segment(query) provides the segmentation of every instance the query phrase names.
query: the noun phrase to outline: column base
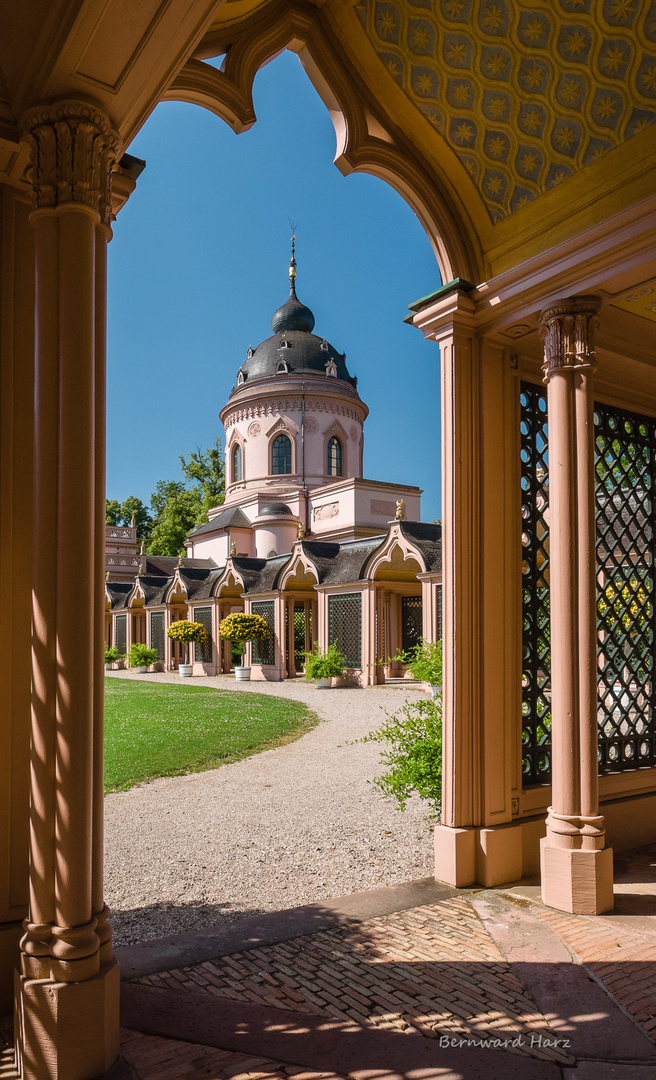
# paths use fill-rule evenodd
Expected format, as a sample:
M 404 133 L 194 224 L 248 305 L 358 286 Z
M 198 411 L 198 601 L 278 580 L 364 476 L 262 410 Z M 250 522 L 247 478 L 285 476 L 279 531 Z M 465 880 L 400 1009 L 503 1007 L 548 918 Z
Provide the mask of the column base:
M 435 878 L 459 888 L 475 884 L 491 887 L 517 881 L 522 877 L 522 826 L 518 824 L 508 824 L 495 827 L 484 827 L 454 828 L 439 825 L 435 829 Z
M 29 979 L 16 972 L 15 985 L 15 1003 L 16 1051 L 22 1080 L 94 1080 L 105 1075 L 116 1061 L 119 1051 L 119 1006 L 120 984 L 118 963 L 114 959 L 95 976 L 85 981 L 66 983 Z
M 541 879 L 542 901 L 545 905 L 571 913 L 593 915 L 601 914 L 612 910 L 614 906 L 613 887 L 613 857 L 611 848 L 593 851 L 555 847 L 548 844 L 549 837 L 541 839 Z

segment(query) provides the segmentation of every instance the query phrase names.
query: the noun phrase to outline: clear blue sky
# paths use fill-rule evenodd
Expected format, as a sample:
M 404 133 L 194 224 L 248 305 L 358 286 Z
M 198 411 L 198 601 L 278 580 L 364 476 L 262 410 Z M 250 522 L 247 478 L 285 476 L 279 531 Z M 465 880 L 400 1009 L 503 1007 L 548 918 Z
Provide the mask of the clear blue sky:
M 288 294 L 289 218 L 297 223 L 298 296 L 315 312 L 317 332 L 347 354 L 347 363 L 371 412 L 365 426 L 365 477 L 422 486 L 422 519 L 440 517 L 439 442 L 439 361 L 438 348 L 402 322 L 408 304 L 440 284 L 435 256 L 417 218 L 399 195 L 379 179 L 359 174 L 344 178 L 333 164 L 335 137 L 330 117 L 295 56 L 286 52 L 259 72 L 254 90 L 257 124 L 239 137 L 205 109 L 180 103 L 161 103 L 128 150 L 148 163 L 133 195 L 117 219 L 109 252 L 108 430 L 107 495 L 122 500 L 132 493 L 147 502 L 158 480 L 180 479 L 179 455 L 210 444 L 223 431 L 217 414 L 227 399 L 247 349 L 271 335 L 270 318 Z

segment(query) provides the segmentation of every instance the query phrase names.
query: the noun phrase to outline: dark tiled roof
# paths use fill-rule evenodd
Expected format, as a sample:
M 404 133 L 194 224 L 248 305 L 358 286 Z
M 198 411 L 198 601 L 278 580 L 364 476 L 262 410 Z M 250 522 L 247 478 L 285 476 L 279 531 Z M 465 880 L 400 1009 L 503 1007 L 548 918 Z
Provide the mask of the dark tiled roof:
M 134 587 L 134 582 L 126 582 L 110 581 L 105 583 L 106 590 L 110 598 L 110 605 L 112 610 L 124 608 L 127 606 L 127 600 Z
M 138 582 L 144 594 L 146 606 L 159 605 L 165 603 L 165 596 L 169 586 L 173 580 L 173 575 L 166 577 L 159 575 L 139 575 Z
M 198 526 L 189 533 L 189 537 L 195 537 L 212 533 L 228 527 L 239 528 L 251 528 L 251 524 L 239 507 L 233 507 L 225 510 L 207 522 Z
M 186 566 L 179 569 L 179 577 L 186 587 L 188 600 L 193 601 L 210 597 L 215 583 L 221 575 L 222 568 L 187 568 Z
M 438 571 L 442 569 L 442 556 L 441 525 L 429 523 L 401 521 L 401 530 L 404 536 L 419 549 L 424 559 L 427 571 Z
M 168 576 L 172 574 L 178 562 L 178 557 L 174 556 L 165 556 L 147 555 L 145 559 L 144 572 L 147 576 Z
M 362 579 L 366 563 L 372 554 L 385 542 L 386 536 L 381 535 L 348 542 L 339 545 L 339 556 L 333 559 L 328 570 L 323 577 L 322 584 L 344 584 L 357 581 Z

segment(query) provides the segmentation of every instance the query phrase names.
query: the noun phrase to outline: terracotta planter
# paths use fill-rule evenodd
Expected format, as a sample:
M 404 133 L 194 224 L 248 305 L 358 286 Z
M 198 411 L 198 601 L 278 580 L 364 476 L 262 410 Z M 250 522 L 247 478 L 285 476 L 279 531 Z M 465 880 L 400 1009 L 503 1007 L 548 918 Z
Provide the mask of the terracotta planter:
M 251 670 L 250 666 L 236 666 L 234 670 L 235 670 L 235 681 L 250 681 Z
M 180 677 L 192 677 L 193 669 L 193 664 L 179 664 L 178 673 Z

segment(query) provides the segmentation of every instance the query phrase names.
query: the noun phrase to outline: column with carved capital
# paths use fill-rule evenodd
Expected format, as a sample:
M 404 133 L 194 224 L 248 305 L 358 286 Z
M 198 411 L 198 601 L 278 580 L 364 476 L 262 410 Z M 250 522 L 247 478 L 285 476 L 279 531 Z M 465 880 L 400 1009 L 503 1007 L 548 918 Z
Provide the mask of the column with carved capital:
M 22 122 L 32 156 L 36 266 L 35 487 L 33 549 L 33 673 L 30 860 L 30 905 L 22 944 L 21 972 L 17 981 L 17 1048 L 22 1076 L 28 1080 L 99 1077 L 107 1071 L 118 1054 L 118 969 L 111 952 L 110 929 L 102 893 L 102 796 L 104 485 L 106 245 L 109 238 L 111 175 L 119 154 L 119 139 L 103 111 L 86 101 L 66 100 L 29 109 Z
M 604 847 L 605 832 L 599 811 L 597 774 L 595 536 L 594 497 L 594 337 L 600 304 L 598 298 L 581 296 L 561 301 L 541 312 L 541 331 L 544 341 L 544 372 L 548 395 L 550 533 L 550 588 L 552 711 L 552 803 L 547 816 L 547 834 L 541 843 L 542 898 L 547 905 L 576 913 L 597 914 L 613 908 L 612 850 Z

